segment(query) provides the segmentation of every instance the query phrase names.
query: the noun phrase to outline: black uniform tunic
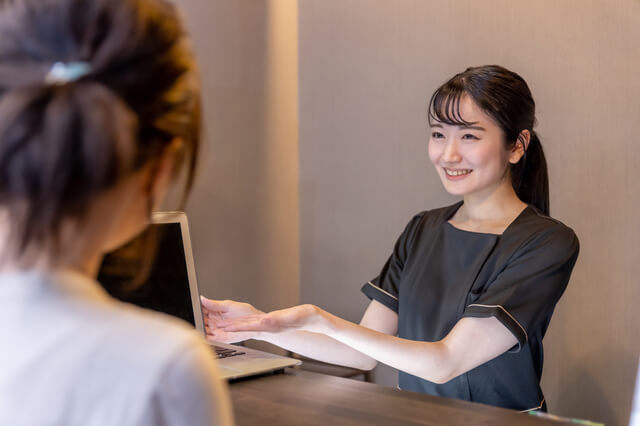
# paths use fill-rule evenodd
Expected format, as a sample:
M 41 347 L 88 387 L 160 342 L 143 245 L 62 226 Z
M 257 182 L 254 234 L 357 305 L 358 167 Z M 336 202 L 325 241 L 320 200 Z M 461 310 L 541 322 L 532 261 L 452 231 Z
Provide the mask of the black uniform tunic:
M 579 252 L 578 239 L 572 230 L 558 221 L 544 215 L 532 206 L 527 206 L 501 235 L 465 231 L 454 227 L 448 221 L 463 203 L 417 214 L 409 223 L 399 238 L 392 254 L 377 277 L 363 286 L 362 291 L 370 298 L 378 301 L 398 313 L 398 337 L 419 341 L 437 341 L 443 339 L 462 317 L 496 317 L 518 339 L 518 344 L 506 353 L 444 384 L 436 384 L 400 371 L 398 384 L 401 389 L 478 402 L 520 410 L 544 408 L 544 399 L 540 386 L 543 361 L 542 341 L 555 306 L 565 289 Z

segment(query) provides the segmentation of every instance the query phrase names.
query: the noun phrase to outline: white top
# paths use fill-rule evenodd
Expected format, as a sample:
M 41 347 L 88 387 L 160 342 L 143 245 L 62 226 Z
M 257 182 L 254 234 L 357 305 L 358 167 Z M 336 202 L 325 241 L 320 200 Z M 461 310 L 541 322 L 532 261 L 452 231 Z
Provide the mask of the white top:
M 219 377 L 212 354 L 204 339 L 182 322 L 169 316 L 144 310 L 112 299 L 95 281 L 77 273 L 66 271 L 48 275 L 36 272 L 0 275 L 0 425 L 62 425 L 66 426 L 121 425 L 227 425 L 233 423 L 226 383 Z

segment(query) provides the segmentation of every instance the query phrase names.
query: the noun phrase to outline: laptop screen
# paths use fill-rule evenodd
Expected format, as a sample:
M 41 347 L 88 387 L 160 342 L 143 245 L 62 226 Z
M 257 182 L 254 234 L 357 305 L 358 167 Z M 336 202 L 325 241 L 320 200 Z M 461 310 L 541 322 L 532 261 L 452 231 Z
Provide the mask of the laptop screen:
M 111 296 L 122 301 L 134 304 L 139 306 L 173 315 L 187 321 L 195 327 L 194 312 L 190 293 L 188 273 L 182 232 L 180 223 L 153 223 L 145 232 L 123 247 L 105 256 L 98 275 L 98 280 Z M 140 251 L 149 249 L 145 243 L 146 239 L 151 238 L 150 232 L 155 232 L 156 244 L 156 254 L 143 281 L 133 286 L 133 281 L 137 273 L 144 267 L 139 255 Z

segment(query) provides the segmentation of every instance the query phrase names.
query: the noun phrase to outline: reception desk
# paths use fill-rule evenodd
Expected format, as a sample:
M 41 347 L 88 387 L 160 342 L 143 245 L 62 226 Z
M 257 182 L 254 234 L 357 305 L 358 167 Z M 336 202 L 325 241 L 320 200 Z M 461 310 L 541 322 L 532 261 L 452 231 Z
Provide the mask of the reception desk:
M 463 401 L 442 398 L 390 388 L 379 385 L 292 369 L 288 369 L 285 374 L 275 374 L 231 383 L 230 387 L 237 426 L 304 425 L 336 426 L 341 425 L 468 425 L 506 426 L 519 425 L 557 425 L 561 423 L 509 410 Z

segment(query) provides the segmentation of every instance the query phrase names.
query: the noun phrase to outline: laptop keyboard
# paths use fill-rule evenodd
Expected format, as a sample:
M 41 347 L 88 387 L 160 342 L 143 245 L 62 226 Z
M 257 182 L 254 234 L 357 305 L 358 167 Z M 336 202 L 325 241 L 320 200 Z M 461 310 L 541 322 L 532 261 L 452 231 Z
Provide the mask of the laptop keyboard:
M 237 350 L 225 348 L 217 346 L 212 346 L 215 351 L 216 357 L 218 359 L 226 358 L 234 356 L 243 355 L 246 353 Z

